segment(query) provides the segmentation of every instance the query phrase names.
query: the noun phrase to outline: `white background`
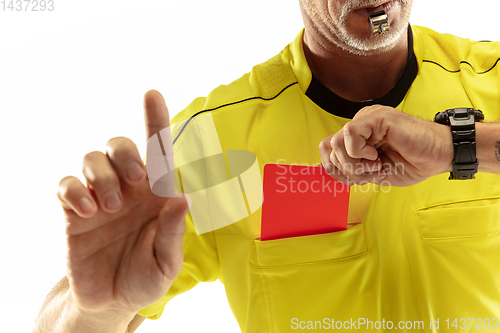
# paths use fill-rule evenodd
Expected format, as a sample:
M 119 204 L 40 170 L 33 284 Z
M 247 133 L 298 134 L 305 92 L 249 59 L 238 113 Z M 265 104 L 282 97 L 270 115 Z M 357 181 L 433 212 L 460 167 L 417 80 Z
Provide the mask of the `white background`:
M 218 85 L 229 83 L 278 52 L 303 28 L 297 0 L 262 0 L 244 1 L 226 0 L 156 1 L 151 0 L 135 1 L 81 1 L 55 0 L 54 12 L 13 12 L 0 10 L 0 139 L 1 145 L 0 256 L 0 323 L 2 332 L 30 332 L 44 298 L 55 283 L 66 273 L 64 221 L 56 193 L 59 180 L 67 175 L 81 176 L 81 162 L 84 155 L 93 150 L 104 150 L 107 141 L 114 136 L 127 136 L 138 144 L 141 155 L 145 154 L 145 136 L 142 105 L 144 93 L 150 89 L 159 90 L 164 96 L 173 116 L 196 97 L 205 95 Z M 159 321 L 146 321 L 138 332 L 238 332 L 239 328 L 228 306 L 222 283 L 202 283 L 189 292 L 171 301 Z M 411 23 L 479 40 L 500 40 L 496 0 L 459 1 L 455 0 L 415 0 Z

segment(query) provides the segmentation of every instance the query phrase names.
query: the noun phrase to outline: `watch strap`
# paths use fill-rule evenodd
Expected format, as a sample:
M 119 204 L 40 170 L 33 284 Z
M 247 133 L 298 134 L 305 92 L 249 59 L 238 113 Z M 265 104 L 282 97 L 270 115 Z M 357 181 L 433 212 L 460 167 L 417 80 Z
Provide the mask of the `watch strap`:
M 478 170 L 478 162 L 476 158 L 476 145 L 475 122 L 485 119 L 483 113 L 479 110 L 475 110 L 471 108 L 457 108 L 444 111 L 436 114 L 434 120 L 439 123 L 450 125 L 453 141 L 454 150 L 453 169 L 448 179 L 459 180 L 475 179 L 475 175 Z

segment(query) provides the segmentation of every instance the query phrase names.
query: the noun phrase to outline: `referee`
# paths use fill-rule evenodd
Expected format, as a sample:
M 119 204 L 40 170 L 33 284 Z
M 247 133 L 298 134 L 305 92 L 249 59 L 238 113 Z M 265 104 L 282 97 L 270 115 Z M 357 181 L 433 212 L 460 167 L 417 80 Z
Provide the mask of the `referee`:
M 398 331 L 415 331 L 407 325 L 397 327 L 401 321 L 423 321 L 422 333 L 443 330 L 467 331 L 462 319 L 474 318 L 474 327 L 489 332 L 499 329 L 500 297 L 500 113 L 500 42 L 476 42 L 409 24 L 412 0 L 299 0 L 305 27 L 280 53 L 228 85 L 216 88 L 206 97 L 196 99 L 170 122 L 167 108 L 161 94 L 151 90 L 144 95 L 145 119 L 148 140 L 172 125 L 172 142 L 163 139 L 161 150 L 172 155 L 177 164 L 187 164 L 206 156 L 206 169 L 191 171 L 188 183 L 181 169 L 182 188 L 192 187 L 199 190 L 175 199 L 153 195 L 146 167 L 133 142 L 122 137 L 109 140 L 106 154 L 95 152 L 85 155 L 83 171 L 87 186 L 74 177 L 62 178 L 58 195 L 67 220 L 68 273 L 48 295 L 38 317 L 36 332 L 133 332 L 146 318 L 159 319 L 167 302 L 201 282 L 222 280 L 229 303 L 242 332 L 294 332 L 298 329 L 333 329 L 381 332 L 398 327 Z M 252 152 L 259 174 L 268 163 L 322 165 L 331 177 L 351 186 L 347 230 L 265 241 L 259 239 L 261 226 L 258 191 L 263 180 L 254 178 L 236 195 L 210 193 L 210 204 L 201 212 L 197 194 L 208 186 L 233 179 L 223 160 L 225 179 L 216 181 L 206 175 L 214 156 L 232 151 Z M 201 216 L 211 227 L 201 231 L 196 217 Z M 145 163 L 154 160 L 149 151 Z

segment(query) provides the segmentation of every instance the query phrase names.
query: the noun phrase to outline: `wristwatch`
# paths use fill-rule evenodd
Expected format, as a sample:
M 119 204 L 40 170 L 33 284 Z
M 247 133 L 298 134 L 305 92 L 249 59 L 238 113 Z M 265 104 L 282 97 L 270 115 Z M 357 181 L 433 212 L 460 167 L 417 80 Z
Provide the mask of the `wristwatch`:
M 460 180 L 475 179 L 475 175 L 478 170 L 478 162 L 476 158 L 475 122 L 484 120 L 484 115 L 480 110 L 476 110 L 472 108 L 454 108 L 442 112 L 438 112 L 434 117 L 434 121 L 441 124 L 450 125 L 453 139 L 454 153 L 453 166 L 453 170 L 450 174 L 449 180 Z

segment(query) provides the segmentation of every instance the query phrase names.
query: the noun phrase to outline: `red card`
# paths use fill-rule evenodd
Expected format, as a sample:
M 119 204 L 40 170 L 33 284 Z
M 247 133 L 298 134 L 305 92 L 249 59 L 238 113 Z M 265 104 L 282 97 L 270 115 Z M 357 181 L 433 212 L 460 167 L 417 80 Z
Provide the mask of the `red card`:
M 349 186 L 335 180 L 327 174 L 323 167 L 270 164 L 264 165 L 263 187 L 264 199 L 262 207 L 261 232 L 261 240 L 268 240 L 332 232 L 347 229 L 347 221 L 349 201 Z

